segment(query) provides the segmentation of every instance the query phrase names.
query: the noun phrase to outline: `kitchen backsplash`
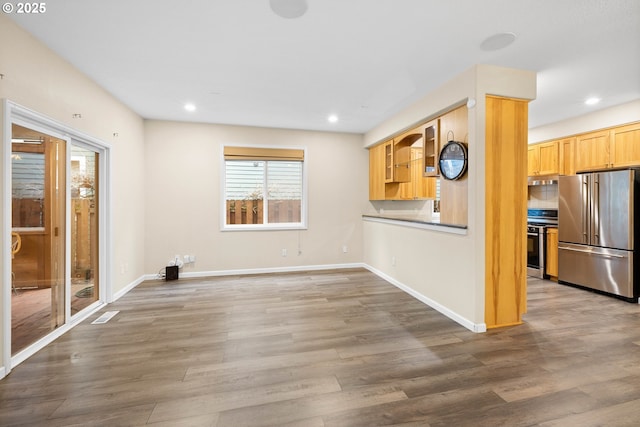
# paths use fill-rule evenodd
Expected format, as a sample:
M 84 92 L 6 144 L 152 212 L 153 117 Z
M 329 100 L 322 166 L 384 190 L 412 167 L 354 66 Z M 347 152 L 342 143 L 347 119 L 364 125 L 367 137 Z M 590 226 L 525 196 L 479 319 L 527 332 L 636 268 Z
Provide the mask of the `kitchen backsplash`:
M 558 184 L 551 184 L 549 185 L 537 185 L 528 187 L 528 196 L 527 207 L 531 209 L 541 208 L 550 209 L 558 209 Z

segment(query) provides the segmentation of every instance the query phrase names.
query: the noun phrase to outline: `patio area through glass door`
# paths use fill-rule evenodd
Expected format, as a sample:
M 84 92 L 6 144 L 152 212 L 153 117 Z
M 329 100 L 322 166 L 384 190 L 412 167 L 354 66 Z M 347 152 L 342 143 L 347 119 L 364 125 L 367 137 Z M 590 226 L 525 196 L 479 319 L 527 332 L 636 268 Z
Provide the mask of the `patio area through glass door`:
M 12 259 L 11 267 L 11 354 L 15 355 L 66 323 L 77 314 L 99 300 L 99 205 L 99 172 L 100 158 L 98 152 L 78 142 L 70 142 L 14 123 L 12 127 L 11 180 L 12 197 L 11 208 Z
M 12 234 L 11 269 L 11 354 L 17 353 L 64 324 L 66 320 L 65 309 L 66 292 L 65 285 L 66 188 L 66 141 L 13 123 L 11 147 Z

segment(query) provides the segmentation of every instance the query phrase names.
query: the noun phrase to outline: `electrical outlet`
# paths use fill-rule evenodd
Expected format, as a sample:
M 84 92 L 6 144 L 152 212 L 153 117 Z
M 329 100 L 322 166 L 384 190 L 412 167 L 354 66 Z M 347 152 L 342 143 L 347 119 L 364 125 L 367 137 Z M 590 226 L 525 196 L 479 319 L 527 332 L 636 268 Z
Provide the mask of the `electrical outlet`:
M 281 253 L 282 257 L 286 257 L 287 255 L 287 249 L 282 249 Z
M 395 256 L 392 256 L 391 261 L 391 265 L 394 266 L 396 265 L 396 260 Z
M 344 245 L 342 249 L 343 253 L 348 253 L 348 249 L 347 245 Z

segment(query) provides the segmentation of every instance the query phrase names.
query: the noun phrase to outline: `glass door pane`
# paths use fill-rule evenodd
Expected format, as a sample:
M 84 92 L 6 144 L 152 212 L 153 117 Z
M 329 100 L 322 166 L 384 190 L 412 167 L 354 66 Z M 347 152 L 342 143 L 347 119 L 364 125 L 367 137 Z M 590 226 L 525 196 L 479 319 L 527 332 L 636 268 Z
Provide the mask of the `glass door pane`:
M 71 315 L 75 314 L 99 299 L 98 272 L 98 168 L 99 162 L 98 153 L 72 144 L 70 169 L 71 181 L 71 304 Z
M 11 353 L 15 354 L 65 323 L 65 218 L 66 184 L 65 179 L 66 141 L 14 124 L 12 128 L 12 292 L 12 335 Z

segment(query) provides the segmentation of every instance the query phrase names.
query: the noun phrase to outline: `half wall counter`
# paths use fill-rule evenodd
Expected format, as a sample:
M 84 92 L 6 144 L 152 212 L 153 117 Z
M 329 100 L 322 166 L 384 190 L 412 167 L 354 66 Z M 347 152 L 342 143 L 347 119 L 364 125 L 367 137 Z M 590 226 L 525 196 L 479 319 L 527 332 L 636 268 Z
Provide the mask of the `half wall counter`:
M 464 225 L 457 225 L 440 223 L 439 218 L 435 217 L 429 217 L 423 214 L 413 213 L 405 213 L 386 212 L 382 213 L 368 213 L 362 215 L 363 221 L 375 222 L 391 224 L 411 228 L 423 229 L 455 234 L 466 235 L 468 226 Z

